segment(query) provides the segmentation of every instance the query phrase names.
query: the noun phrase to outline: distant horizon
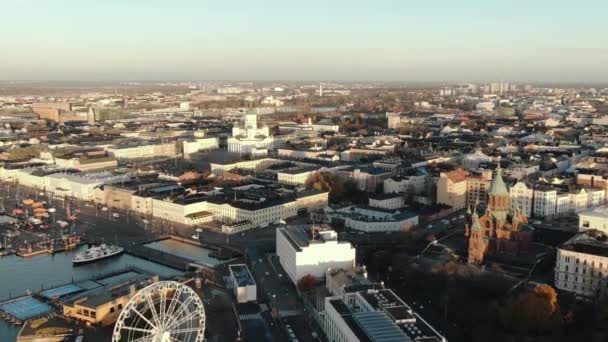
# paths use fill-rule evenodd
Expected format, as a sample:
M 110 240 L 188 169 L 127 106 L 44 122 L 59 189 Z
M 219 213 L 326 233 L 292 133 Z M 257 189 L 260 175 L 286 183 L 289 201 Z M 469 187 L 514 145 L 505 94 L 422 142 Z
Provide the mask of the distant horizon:
M 312 0 L 302 3 L 292 3 L 276 0 L 265 1 L 263 6 L 245 0 L 235 0 L 229 3 L 183 0 L 176 3 L 157 0 L 57 1 L 31 0 L 27 1 L 10 1 L 2 7 L 7 14 L 0 23 L 0 32 L 5 32 L 0 67 L 0 80 L 111 80 L 126 79 L 155 80 L 204 79 L 298 80 L 307 81 L 323 79 L 351 81 L 452 82 L 447 80 L 522 80 L 529 83 L 608 83 L 608 23 L 605 19 L 608 5 L 605 1 L 587 0 L 576 2 L 561 0 L 512 1 L 494 4 L 480 0 L 465 0 L 458 2 L 438 0 L 431 4 L 398 0 L 382 0 L 358 3 L 344 0 Z
M 95 85 L 127 83 L 139 83 L 143 85 L 148 85 L 162 83 L 191 83 L 195 85 L 198 83 L 224 83 L 232 85 L 237 85 L 241 83 L 266 84 L 288 84 L 292 83 L 299 84 L 334 84 L 348 85 L 361 84 L 368 85 L 413 86 L 429 85 L 430 86 L 448 86 L 462 84 L 473 84 L 480 85 L 501 82 L 522 85 L 545 86 L 604 86 L 608 87 L 608 81 L 542 81 L 520 80 L 489 80 L 485 81 L 471 80 L 457 80 L 435 81 L 416 80 L 410 81 L 388 80 L 349 80 L 319 79 L 314 80 L 284 79 L 198 79 L 191 78 L 177 79 L 128 79 L 123 79 L 0 79 L 0 84 L 5 84 L 14 85 L 62 83 L 66 85 L 82 83 Z M 121 84 L 125 86 L 129 86 L 129 84 Z

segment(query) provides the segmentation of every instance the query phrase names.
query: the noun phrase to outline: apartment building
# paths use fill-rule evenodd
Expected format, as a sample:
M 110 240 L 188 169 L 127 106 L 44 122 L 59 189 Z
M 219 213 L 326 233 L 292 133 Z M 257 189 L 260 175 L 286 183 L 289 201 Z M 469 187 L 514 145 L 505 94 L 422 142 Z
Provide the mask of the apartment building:
M 142 159 L 165 157 L 172 157 L 176 156 L 176 146 L 175 142 L 149 141 L 144 142 L 130 143 L 110 146 L 106 149 L 110 155 L 119 160 Z
M 447 205 L 457 209 L 462 209 L 466 207 L 467 203 L 467 172 L 462 169 L 457 169 L 457 170 L 446 172 L 442 172 L 437 183 L 437 203 Z
M 566 242 L 558 248 L 555 269 L 555 286 L 560 290 L 569 292 L 581 297 L 592 298 L 596 298 L 606 291 L 608 268 L 608 241 L 604 232 L 586 231 L 577 235 Z
M 518 182 L 509 189 L 510 200 L 510 204 L 511 210 L 520 212 L 527 217 L 531 217 L 533 208 L 534 190 L 533 188 L 529 187 L 523 182 Z

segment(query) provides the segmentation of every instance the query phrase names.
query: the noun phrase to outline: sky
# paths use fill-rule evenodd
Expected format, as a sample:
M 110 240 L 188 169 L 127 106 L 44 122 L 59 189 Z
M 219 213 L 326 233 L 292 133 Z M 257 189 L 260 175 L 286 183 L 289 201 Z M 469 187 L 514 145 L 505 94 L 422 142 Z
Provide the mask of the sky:
M 348 81 L 480 81 L 501 80 L 543 82 L 608 82 L 608 1 L 516 0 L 349 0 L 212 0 L 3 0 L 0 6 L 0 79 L 5 80 L 325 80 Z

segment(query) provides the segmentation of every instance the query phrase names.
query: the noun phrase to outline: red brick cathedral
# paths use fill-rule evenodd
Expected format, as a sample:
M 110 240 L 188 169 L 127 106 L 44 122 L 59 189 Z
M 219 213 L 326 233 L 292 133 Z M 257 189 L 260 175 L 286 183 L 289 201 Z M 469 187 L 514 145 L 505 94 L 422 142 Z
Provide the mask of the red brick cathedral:
M 468 262 L 474 264 L 482 264 L 488 254 L 505 254 L 516 255 L 527 249 L 532 237 L 532 228 L 527 225 L 527 217 L 520 212 L 511 210 L 509 193 L 501 175 L 500 168 L 492 181 L 488 191 L 488 205 L 482 216 L 478 216 L 476 207 L 471 216 L 471 223 L 466 225 L 466 231 L 465 233 L 468 238 Z

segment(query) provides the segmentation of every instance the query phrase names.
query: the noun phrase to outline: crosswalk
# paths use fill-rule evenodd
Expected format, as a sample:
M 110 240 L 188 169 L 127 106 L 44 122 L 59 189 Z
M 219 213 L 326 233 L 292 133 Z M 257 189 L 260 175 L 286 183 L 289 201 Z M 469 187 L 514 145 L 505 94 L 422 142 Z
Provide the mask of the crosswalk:
M 302 311 L 300 310 L 282 310 L 278 309 L 278 315 L 280 318 L 284 318 L 297 316 L 302 315 Z M 240 314 L 239 316 L 239 320 L 244 321 L 250 320 L 254 320 L 258 319 L 261 320 L 263 319 L 260 312 L 257 313 L 251 314 Z
M 303 313 L 299 310 L 278 310 L 278 316 L 282 318 L 284 318 L 296 316 L 300 315 Z
M 239 315 L 239 320 L 243 321 L 248 320 L 262 319 L 262 317 L 260 313 L 256 313 L 254 314 L 243 314 Z

